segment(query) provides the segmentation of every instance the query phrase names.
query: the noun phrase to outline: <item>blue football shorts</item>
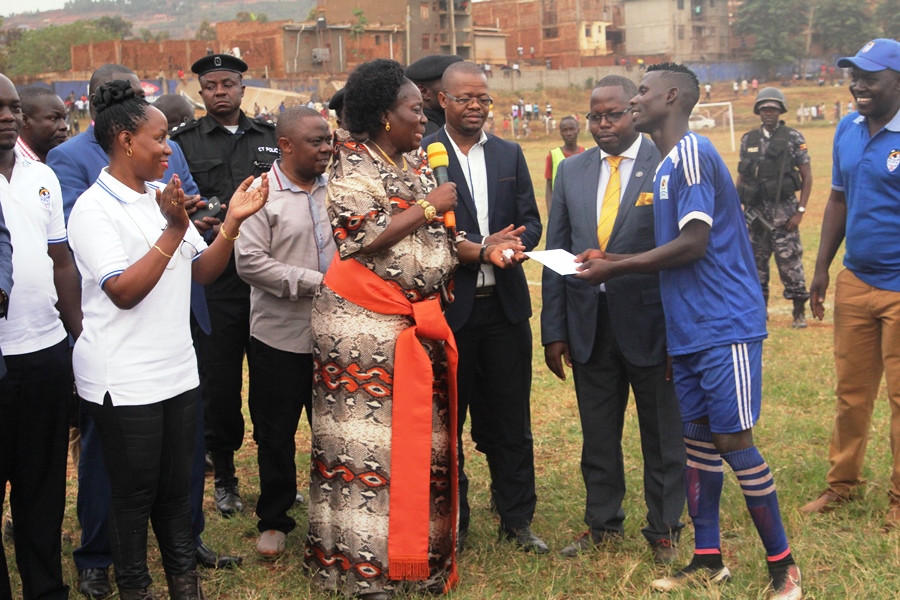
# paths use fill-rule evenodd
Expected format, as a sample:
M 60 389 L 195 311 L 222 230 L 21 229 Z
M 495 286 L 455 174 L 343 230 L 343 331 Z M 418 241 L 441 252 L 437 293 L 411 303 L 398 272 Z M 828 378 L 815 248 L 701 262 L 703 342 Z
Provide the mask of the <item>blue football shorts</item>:
M 735 433 L 752 428 L 759 416 L 762 392 L 762 340 L 751 342 L 712 347 L 692 354 L 674 356 L 672 362 L 674 383 L 680 406 L 683 423 L 707 417 L 712 433 Z

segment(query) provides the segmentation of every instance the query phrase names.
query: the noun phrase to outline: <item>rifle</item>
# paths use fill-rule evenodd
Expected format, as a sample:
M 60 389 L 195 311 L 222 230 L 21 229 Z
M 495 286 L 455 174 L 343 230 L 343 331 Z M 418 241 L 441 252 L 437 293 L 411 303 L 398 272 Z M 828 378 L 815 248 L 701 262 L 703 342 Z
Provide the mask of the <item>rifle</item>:
M 745 219 L 748 227 L 752 227 L 755 223 L 759 223 L 768 233 L 772 233 L 776 229 L 774 225 L 765 218 L 758 207 L 746 207 L 744 213 Z

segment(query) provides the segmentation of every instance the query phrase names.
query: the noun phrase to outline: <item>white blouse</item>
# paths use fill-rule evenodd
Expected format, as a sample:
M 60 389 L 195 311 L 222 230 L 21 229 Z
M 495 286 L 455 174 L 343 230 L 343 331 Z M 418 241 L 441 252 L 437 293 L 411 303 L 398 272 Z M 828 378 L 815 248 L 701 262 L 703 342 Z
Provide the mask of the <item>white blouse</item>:
M 181 244 L 154 288 L 137 306 L 128 310 L 118 309 L 102 289 L 107 280 L 120 274 L 150 251 L 167 225 L 155 199 L 155 191 L 164 187 L 162 182 L 146 183 L 143 195 L 134 191 L 110 175 L 105 167 L 95 183 L 79 197 L 71 213 L 68 224 L 68 236 L 82 280 L 83 332 L 74 347 L 73 366 L 79 397 L 101 405 L 108 391 L 114 406 L 145 405 L 165 400 L 199 386 L 199 376 L 189 328 L 191 264 L 207 246 L 191 223 Z

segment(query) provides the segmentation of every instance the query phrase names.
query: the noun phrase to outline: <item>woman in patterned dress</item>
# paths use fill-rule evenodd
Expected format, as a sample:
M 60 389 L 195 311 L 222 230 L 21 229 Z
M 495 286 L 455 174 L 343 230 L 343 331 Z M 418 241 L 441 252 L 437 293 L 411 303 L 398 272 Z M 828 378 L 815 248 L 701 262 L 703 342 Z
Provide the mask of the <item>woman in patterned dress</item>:
M 309 527 L 304 561 L 316 586 L 352 597 L 380 600 L 399 590 L 446 591 L 456 583 L 455 544 L 456 527 L 455 384 L 455 344 L 440 308 L 452 299 L 448 285 L 459 261 L 467 265 L 488 261 L 501 268 L 524 260 L 523 247 L 513 242 L 483 247 L 458 236 L 443 215 L 456 205 L 455 183 L 436 184 L 419 147 L 427 123 L 420 92 L 395 61 L 377 60 L 361 65 L 347 80 L 343 118 L 346 129 L 337 131 L 327 201 L 340 260 L 335 260 L 313 304 L 312 323 L 315 334 L 315 380 Z M 418 394 L 407 390 L 418 385 Z

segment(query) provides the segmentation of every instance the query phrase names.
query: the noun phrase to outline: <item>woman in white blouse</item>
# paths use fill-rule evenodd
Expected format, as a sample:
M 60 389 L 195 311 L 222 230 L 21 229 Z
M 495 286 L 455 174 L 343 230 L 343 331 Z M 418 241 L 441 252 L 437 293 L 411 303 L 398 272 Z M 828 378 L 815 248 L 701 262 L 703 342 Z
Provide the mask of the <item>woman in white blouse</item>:
M 153 600 L 146 558 L 148 521 L 153 523 L 172 600 L 204 598 L 196 571 L 190 521 L 189 484 L 195 427 L 195 391 L 200 383 L 189 328 L 190 278 L 204 285 L 213 282 L 227 264 L 242 222 L 265 204 L 269 190 L 264 174 L 262 186 L 248 192 L 253 177 L 246 179 L 231 199 L 229 211 L 214 242 L 208 247 L 189 220 L 184 207 L 185 196 L 176 175 L 167 185 L 158 182 L 168 165 L 167 123 L 164 114 L 136 95 L 127 81 L 114 81 L 98 88 L 91 100 L 97 111 L 94 135 L 111 160 L 94 185 L 79 198 L 68 221 L 69 241 L 83 279 L 84 332 L 75 345 L 73 363 L 79 396 L 88 403 L 98 427 L 112 487 L 109 528 L 118 589 L 122 600 Z

